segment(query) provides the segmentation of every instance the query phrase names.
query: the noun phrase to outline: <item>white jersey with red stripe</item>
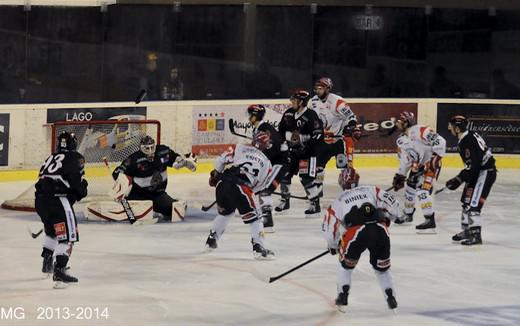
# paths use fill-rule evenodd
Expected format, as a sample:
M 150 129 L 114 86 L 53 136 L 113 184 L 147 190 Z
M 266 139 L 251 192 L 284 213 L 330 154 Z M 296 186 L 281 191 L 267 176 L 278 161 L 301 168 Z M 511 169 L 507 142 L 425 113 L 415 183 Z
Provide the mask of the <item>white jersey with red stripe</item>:
M 400 206 L 399 201 L 391 194 L 376 186 L 360 186 L 355 188 L 343 191 L 333 202 L 326 211 L 322 225 L 322 231 L 328 244 L 329 248 L 338 248 L 339 241 L 346 230 L 346 227 L 343 221 L 346 214 L 349 213 L 354 206 L 361 207 L 364 203 L 369 203 L 384 212 L 388 219 L 394 220 L 401 215 Z
M 398 138 L 396 142 L 398 149 L 398 154 L 400 165 L 398 173 L 402 175 L 406 175 L 413 164 L 416 164 L 420 166 L 426 164 L 432 157 L 434 153 L 442 158 L 446 152 L 446 142 L 444 138 L 435 132 L 428 125 L 414 125 L 409 128 L 402 134 Z
M 320 99 L 316 94 L 309 102 L 308 107 L 315 111 L 318 115 L 323 124 L 325 138 L 333 136 L 342 136 L 344 127 L 352 121 L 357 121 L 357 118 L 349 106 L 343 98 L 330 92 L 325 100 Z M 334 142 L 342 138 L 328 138 Z
M 228 166 L 239 167 L 241 174 L 245 175 L 249 181 L 249 184 L 254 193 L 258 192 L 270 186 L 279 171 L 280 166 L 276 166 L 273 168 L 270 161 L 265 154 L 255 147 L 247 144 L 238 144 L 234 150 L 223 153 L 215 160 L 215 169 L 221 173 Z

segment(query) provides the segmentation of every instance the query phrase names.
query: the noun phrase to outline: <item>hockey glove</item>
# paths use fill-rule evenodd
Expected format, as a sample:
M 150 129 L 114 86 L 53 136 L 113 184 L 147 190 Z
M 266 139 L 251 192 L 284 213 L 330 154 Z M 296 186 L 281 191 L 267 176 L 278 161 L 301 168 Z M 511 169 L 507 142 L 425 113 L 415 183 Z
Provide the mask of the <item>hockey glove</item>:
M 398 173 L 397 172 L 394 176 L 392 184 L 394 190 L 397 191 L 403 188 L 404 188 L 404 186 L 406 178 L 405 176 Z
M 328 248 L 329 253 L 332 255 L 336 255 L 337 253 L 337 249 L 333 248 Z
M 432 158 L 430 160 L 427 164 L 428 169 L 431 170 L 435 171 L 439 169 L 440 169 L 442 162 L 442 157 L 436 154 L 433 154 Z
M 457 176 L 453 178 L 448 180 L 446 183 L 446 188 L 448 188 L 450 190 L 456 190 L 462 183 L 461 177 Z
M 210 187 L 216 187 L 217 184 L 220 179 L 220 174 L 217 170 L 213 169 L 210 173 L 209 183 Z

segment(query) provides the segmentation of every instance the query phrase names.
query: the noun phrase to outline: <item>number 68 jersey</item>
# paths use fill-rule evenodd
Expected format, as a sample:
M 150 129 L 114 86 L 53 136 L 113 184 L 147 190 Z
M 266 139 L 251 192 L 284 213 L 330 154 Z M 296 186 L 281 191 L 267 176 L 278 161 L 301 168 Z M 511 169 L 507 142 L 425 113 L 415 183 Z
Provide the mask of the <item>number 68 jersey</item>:
M 274 180 L 279 171 L 281 166 L 277 165 L 273 167 L 267 156 L 254 146 L 245 144 L 238 144 L 234 151 L 229 151 L 224 153 L 215 160 L 215 169 L 220 173 L 224 172 L 226 165 L 231 165 L 231 166 L 239 169 L 241 175 L 245 177 L 248 181 L 248 184 L 254 193 L 256 193 L 270 186 Z

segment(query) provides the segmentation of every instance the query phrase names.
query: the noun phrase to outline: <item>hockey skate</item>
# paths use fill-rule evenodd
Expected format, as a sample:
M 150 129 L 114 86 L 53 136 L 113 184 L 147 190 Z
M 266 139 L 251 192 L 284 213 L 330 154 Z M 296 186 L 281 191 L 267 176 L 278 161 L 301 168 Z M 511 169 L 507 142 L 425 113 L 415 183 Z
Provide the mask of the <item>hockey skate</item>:
M 255 259 L 260 260 L 269 260 L 274 259 L 274 252 L 268 249 L 264 248 L 261 244 L 257 243 L 256 243 L 252 240 L 253 251 L 253 255 Z
M 411 213 L 407 213 L 403 212 L 405 217 L 404 220 L 405 223 L 409 223 L 413 222 L 413 216 L 415 212 L 416 208 L 415 210 L 415 207 Z
M 309 207 L 305 212 L 304 212 L 307 218 L 317 217 L 321 210 L 319 198 L 317 198 L 310 200 Z
M 389 288 L 385 290 L 387 304 L 388 304 L 389 309 L 394 310 L 394 313 L 398 305 L 398 304 L 393 294 L 393 292 L 391 288 Z
M 212 251 L 216 249 L 218 247 L 217 242 L 216 236 L 216 232 L 212 230 L 210 230 L 210 234 L 209 234 L 205 244 L 205 247 L 206 251 Z
M 48 274 L 52 274 L 53 272 L 53 252 L 50 250 L 46 248 L 44 248 L 41 255 L 43 258 L 42 269 L 42 273 Z
M 346 312 L 346 308 L 348 304 L 348 298 L 350 286 L 348 285 L 344 285 L 343 288 L 343 292 L 339 293 L 336 299 L 335 298 L 335 303 L 337 307 L 337 308 L 340 312 L 344 313 Z
M 435 221 L 434 214 L 433 214 L 429 216 L 425 216 L 426 221 L 416 226 L 416 232 L 419 234 L 436 234 L 436 225 Z
M 275 211 L 279 213 L 290 209 L 290 198 L 285 196 L 282 196 L 280 203 L 275 207 Z
M 274 233 L 274 224 L 272 215 L 271 211 L 266 211 L 264 212 L 263 213 L 263 220 L 264 232 L 267 233 Z
M 457 242 L 464 240 L 469 238 L 469 231 L 466 229 L 465 229 L 460 232 L 452 236 L 452 241 Z
M 66 288 L 69 284 L 73 284 L 78 283 L 78 279 L 77 278 L 72 276 L 67 273 L 68 268 L 66 267 L 59 267 L 55 265 L 54 268 L 53 281 L 55 282 L 53 288 L 56 289 L 61 289 Z
M 482 244 L 481 231 L 481 227 L 471 227 L 468 231 L 468 238 L 461 242 L 461 245 L 469 246 L 474 245 L 478 245 Z

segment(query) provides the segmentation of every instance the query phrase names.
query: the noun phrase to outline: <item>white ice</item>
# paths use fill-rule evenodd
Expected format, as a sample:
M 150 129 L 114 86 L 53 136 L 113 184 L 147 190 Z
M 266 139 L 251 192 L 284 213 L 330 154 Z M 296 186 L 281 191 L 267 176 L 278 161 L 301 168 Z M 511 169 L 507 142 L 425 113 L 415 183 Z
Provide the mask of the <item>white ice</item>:
M 33 241 L 26 229 L 39 230 L 42 225 L 35 214 L 0 210 L 0 307 L 5 314 L 8 308 L 22 307 L 25 319 L 15 320 L 0 314 L 0 325 L 200 325 L 422 325 L 520 325 L 520 184 L 520 170 L 504 170 L 499 172 L 498 179 L 484 209 L 483 245 L 470 248 L 451 243 L 451 236 L 460 229 L 460 191 L 436 195 L 437 235 L 416 235 L 414 225 L 423 221 L 420 211 L 416 213 L 413 225 L 392 226 L 392 271 L 399 304 L 397 316 L 389 311 L 368 261 L 367 251 L 353 273 L 353 283 L 346 314 L 336 311 L 333 301 L 336 295 L 336 257 L 328 255 L 271 284 L 262 283 L 254 274 L 275 276 L 322 252 L 326 247 L 320 231 L 321 219 L 305 219 L 302 213 L 307 203 L 293 199 L 291 213 L 275 217 L 275 233 L 266 235 L 267 246 L 277 254 L 275 261 L 257 261 L 252 258 L 249 229 L 237 216 L 230 224 L 216 251 L 204 254 L 203 248 L 211 223 L 214 211 L 207 213 L 191 209 L 185 223 L 136 226 L 125 224 L 80 223 L 80 242 L 75 246 L 70 262 L 70 272 L 80 279 L 79 285 L 63 290 L 52 290 L 52 280 L 43 278 L 41 272 L 41 238 Z M 209 203 L 213 201 L 213 189 L 207 186 L 207 175 L 170 175 L 168 191 L 174 196 Z M 59 320 L 55 310 L 52 320 L 37 320 L 39 307 L 67 308 L 76 313 L 76 307 L 107 308 L 109 316 L 98 320 Z M 360 169 L 362 183 L 378 184 L 386 188 L 391 182 L 394 171 L 390 169 Z M 30 182 L 0 183 L 0 202 L 26 189 Z M 337 193 L 336 171 L 327 171 L 324 208 Z M 457 172 L 453 168 L 442 172 L 440 184 Z M 302 194 L 301 187 L 296 187 L 295 193 Z

